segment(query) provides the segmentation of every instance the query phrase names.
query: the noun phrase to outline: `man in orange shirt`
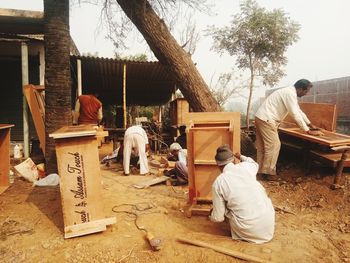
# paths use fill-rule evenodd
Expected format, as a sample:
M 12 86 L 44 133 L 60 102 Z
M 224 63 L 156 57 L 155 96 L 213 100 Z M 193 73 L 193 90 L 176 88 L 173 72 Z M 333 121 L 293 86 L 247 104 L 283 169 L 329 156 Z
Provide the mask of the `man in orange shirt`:
M 98 100 L 98 95 L 95 91 L 93 94 L 87 95 L 81 95 L 79 96 L 75 106 L 75 118 L 74 123 L 77 124 L 91 124 L 98 125 L 101 121 L 103 116 L 102 111 L 102 103 Z

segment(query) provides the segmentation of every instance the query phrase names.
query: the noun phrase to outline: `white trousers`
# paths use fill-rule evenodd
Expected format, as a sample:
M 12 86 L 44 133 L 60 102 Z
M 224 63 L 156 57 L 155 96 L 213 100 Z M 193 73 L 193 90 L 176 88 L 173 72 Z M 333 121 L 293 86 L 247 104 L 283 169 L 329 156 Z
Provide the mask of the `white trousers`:
M 146 152 L 146 146 L 144 138 L 140 135 L 136 133 L 131 133 L 124 137 L 124 141 L 123 162 L 123 166 L 125 175 L 130 173 L 130 157 L 132 152 L 137 153 L 135 154 L 139 156 L 140 168 L 140 174 L 145 174 L 149 172 L 148 163 Z

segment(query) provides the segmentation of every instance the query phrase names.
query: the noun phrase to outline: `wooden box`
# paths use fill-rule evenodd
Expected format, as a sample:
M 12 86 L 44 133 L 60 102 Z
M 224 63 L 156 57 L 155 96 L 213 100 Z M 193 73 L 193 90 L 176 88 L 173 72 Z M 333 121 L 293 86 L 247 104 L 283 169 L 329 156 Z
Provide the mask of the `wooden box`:
M 112 224 L 116 222 L 116 217 L 105 218 L 103 214 L 103 207 L 101 204 L 101 178 L 98 151 L 98 132 L 92 125 L 81 125 L 79 126 L 71 126 L 62 128 L 50 135 L 55 141 L 58 170 L 60 177 L 60 188 L 64 222 L 64 234 L 65 238 L 69 238 L 102 231 L 106 229 L 106 225 Z
M 223 144 L 228 144 L 234 152 L 240 152 L 240 124 L 239 113 L 231 113 L 231 118 L 227 118 L 228 114 L 218 115 L 216 119 L 210 121 L 206 118 L 213 115 L 210 113 L 196 113 L 196 115 L 203 115 L 197 119 L 202 119 L 202 121 L 193 120 L 190 123 L 187 130 L 188 161 L 189 183 L 189 203 L 194 204 L 201 201 L 210 202 L 212 199 L 211 188 L 214 181 L 220 173 L 215 160 L 216 149 Z M 225 115 L 226 115 L 226 121 L 220 118 Z

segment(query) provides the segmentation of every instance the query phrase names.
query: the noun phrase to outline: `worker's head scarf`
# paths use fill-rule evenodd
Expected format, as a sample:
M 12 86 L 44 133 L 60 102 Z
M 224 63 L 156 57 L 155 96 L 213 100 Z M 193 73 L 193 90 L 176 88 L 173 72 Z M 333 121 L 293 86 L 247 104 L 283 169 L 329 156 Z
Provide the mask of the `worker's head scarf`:
M 234 160 L 234 156 L 233 153 L 230 148 L 229 145 L 225 144 L 226 145 L 223 145 L 218 148 L 217 149 L 215 157 L 216 162 L 218 166 L 223 166 L 227 164 L 232 162 Z

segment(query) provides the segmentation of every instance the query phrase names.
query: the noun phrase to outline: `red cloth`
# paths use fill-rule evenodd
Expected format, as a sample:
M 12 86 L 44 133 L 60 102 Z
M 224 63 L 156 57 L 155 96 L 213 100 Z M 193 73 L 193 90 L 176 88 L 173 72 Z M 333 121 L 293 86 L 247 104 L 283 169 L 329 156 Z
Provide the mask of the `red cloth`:
M 98 111 L 102 104 L 94 95 L 82 95 L 78 97 L 80 105 L 78 124 L 98 124 Z

